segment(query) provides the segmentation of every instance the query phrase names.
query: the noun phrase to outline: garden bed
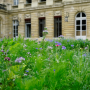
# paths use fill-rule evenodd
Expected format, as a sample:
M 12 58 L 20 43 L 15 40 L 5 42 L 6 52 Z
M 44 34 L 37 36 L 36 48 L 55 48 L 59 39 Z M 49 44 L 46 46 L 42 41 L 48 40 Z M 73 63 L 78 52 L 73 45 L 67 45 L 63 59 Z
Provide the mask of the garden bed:
M 49 40 L 39 42 L 36 40 L 25 40 L 21 38 L 16 39 L 18 40 L 8 39 L 3 39 L 0 43 L 0 90 L 90 90 L 90 47 L 90 41 L 86 40 L 80 40 L 82 39 L 77 40 L 73 40 L 61 38 L 57 40 Z

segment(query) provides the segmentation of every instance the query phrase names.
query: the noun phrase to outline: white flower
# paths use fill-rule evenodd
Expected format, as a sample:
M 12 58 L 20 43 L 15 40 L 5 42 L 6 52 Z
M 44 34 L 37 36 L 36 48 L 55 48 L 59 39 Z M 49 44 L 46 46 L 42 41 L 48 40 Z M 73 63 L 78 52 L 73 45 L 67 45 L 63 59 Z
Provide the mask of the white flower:
M 53 49 L 53 47 L 49 46 L 48 45 L 48 49 Z

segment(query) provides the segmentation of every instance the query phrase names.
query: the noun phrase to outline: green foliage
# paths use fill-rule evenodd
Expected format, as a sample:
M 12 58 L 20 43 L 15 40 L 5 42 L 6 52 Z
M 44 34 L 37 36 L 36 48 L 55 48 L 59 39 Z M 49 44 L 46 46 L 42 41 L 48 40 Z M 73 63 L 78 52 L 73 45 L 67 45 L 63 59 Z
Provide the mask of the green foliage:
M 4 40 L 0 42 L 0 86 L 1 90 L 90 90 L 90 85 L 89 87 L 90 81 L 90 41 L 88 40 L 77 40 L 67 39 L 61 38 L 57 40 L 46 40 L 46 42 L 44 37 L 44 41 L 39 42 L 35 40 L 25 40 L 19 36 L 18 38 L 12 39 L 2 39 Z M 26 59 L 25 60 L 21 60 L 21 62 L 15 62 L 16 59 L 21 57 L 22 59 L 22 57 Z M 11 61 L 5 60 L 5 57 L 9 57 Z M 62 46 L 64 46 L 67 48 L 63 49 L 62 50 Z M 60 46 L 55 46 L 58 45 Z

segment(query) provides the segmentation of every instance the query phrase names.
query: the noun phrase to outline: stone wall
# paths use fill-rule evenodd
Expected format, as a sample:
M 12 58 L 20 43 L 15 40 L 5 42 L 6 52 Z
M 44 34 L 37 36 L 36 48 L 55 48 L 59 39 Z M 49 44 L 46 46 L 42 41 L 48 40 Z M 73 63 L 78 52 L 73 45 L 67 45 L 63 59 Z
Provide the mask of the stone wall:
M 39 36 L 39 30 L 38 17 L 38 13 L 36 12 L 32 13 L 31 14 L 31 38 L 38 38 Z

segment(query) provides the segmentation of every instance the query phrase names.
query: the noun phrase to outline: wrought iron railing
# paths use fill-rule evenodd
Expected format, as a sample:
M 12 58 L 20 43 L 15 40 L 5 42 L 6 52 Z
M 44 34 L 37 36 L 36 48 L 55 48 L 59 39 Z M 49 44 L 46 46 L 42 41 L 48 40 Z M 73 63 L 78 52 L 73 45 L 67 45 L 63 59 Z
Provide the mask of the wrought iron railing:
M 0 9 L 6 10 L 6 5 L 2 4 L 0 4 Z

